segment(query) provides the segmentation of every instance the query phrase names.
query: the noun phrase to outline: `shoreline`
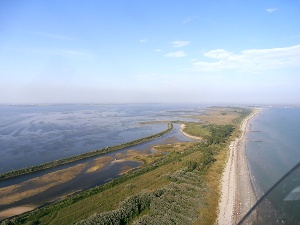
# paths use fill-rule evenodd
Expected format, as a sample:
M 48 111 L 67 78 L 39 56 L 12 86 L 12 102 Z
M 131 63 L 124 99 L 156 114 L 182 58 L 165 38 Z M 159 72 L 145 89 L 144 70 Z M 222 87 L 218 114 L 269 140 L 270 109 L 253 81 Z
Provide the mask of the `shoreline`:
M 221 183 L 221 196 L 219 202 L 219 213 L 217 223 L 221 225 L 233 224 L 237 224 L 243 217 L 251 208 L 257 201 L 257 198 L 252 184 L 251 177 L 245 150 L 246 138 L 246 133 L 247 133 L 250 121 L 259 113 L 260 109 L 253 109 L 250 115 L 245 118 L 242 122 L 240 126 L 241 133 L 239 137 L 232 141 L 231 142 L 229 148 L 230 148 L 229 155 L 227 162 L 222 174 Z
M 107 153 L 117 151 L 115 150 L 120 150 L 128 147 L 132 147 L 136 145 L 144 143 L 162 136 L 168 133 L 172 130 L 173 130 L 173 124 L 172 122 L 168 122 L 168 128 L 158 133 L 138 139 L 128 142 L 117 145 L 112 146 L 108 146 L 108 147 L 90 151 L 73 156 L 56 160 L 44 163 L 39 165 L 34 165 L 29 167 L 8 171 L 9 172 L 0 173 L 0 181 L 32 173 L 48 169 L 62 165 L 78 161 Z
M 30 211 L 31 211 L 38 207 L 37 206 L 31 205 L 22 205 L 24 206 L 13 207 L 0 212 L 0 221 L 10 217 L 24 213 Z
M 184 128 L 186 127 L 184 123 L 183 125 L 181 122 L 180 127 L 180 132 L 184 135 L 188 137 L 196 140 L 201 141 L 203 140 L 203 138 L 195 136 L 193 136 L 189 134 L 188 134 L 182 130 L 186 129 Z
M 103 168 L 105 165 L 112 166 L 119 163 L 123 163 L 127 161 L 134 161 L 143 163 L 143 161 L 135 158 L 140 155 L 140 151 L 135 151 L 132 149 L 128 149 L 130 150 L 126 150 L 126 154 L 118 153 L 114 153 L 111 151 L 114 154 L 107 159 L 108 156 L 101 156 L 106 159 L 103 161 L 97 162 L 96 159 L 89 164 L 89 161 L 83 164 L 87 171 L 79 171 L 78 174 L 91 173 L 95 172 Z M 49 184 L 49 182 L 47 179 L 44 183 L 42 178 L 46 178 L 50 173 L 53 176 L 58 173 L 69 169 L 73 170 L 74 166 L 71 167 L 42 175 L 41 177 L 35 178 L 30 179 L 22 182 L 17 186 L 15 185 L 20 192 L 14 192 L 12 196 L 17 196 L 27 194 L 29 195 L 28 198 L 32 198 L 36 192 L 21 189 L 24 185 L 24 182 L 38 182 L 35 186 L 42 188 L 39 194 L 44 192 L 53 186 L 54 187 L 62 183 L 66 183 L 69 181 L 59 182 L 59 184 L 54 183 L 54 181 Z M 43 206 L 43 204 L 38 204 L 35 202 L 27 202 L 23 205 L 19 205 L 4 209 L 0 209 L 0 224 L 2 220 L 3 220 L 13 216 L 19 215 L 26 212 L 31 211 L 39 207 Z M 11 200 L 11 194 L 5 194 L 4 191 L 14 185 L 8 185 L 10 186 L 0 188 L 0 199 L 1 195 L 7 198 L 6 201 L 12 201 L 14 202 L 9 202 L 6 204 L 12 204 L 20 200 Z M 174 128 L 172 123 L 168 123 L 168 129 L 164 131 L 154 135 L 150 136 L 151 137 L 164 133 L 168 132 Z M 119 175 L 120 176 L 127 173 L 135 168 L 129 168 L 125 169 L 122 169 Z M 142 139 L 150 141 L 154 138 L 150 139 L 149 140 L 149 136 Z M 72 178 L 69 174 L 66 178 Z M 58 179 L 63 179 L 64 175 Z M 177 129 L 178 134 L 180 129 Z M 59 196 L 58 200 L 60 198 L 63 196 Z M 134 148 L 135 144 L 131 147 Z M 77 161 L 80 163 L 80 160 Z M 140 166 L 136 167 L 139 168 Z M 69 195 L 69 193 L 66 194 Z

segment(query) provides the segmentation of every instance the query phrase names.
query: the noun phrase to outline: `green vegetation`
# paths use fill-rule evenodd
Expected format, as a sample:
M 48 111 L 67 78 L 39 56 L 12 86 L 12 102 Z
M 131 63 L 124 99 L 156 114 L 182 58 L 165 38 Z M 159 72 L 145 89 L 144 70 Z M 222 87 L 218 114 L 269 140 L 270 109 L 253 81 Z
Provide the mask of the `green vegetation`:
M 80 225 L 89 224 L 201 224 L 214 224 L 216 220 L 219 195 L 220 178 L 228 153 L 229 140 L 239 134 L 235 123 L 246 117 L 252 111 L 240 110 L 240 118 L 231 120 L 232 124 L 220 125 L 210 124 L 186 123 L 186 132 L 192 125 L 195 130 L 197 126 L 205 135 L 205 142 L 195 143 L 177 143 L 158 146 L 157 150 L 163 152 L 167 150 L 168 154 L 159 154 L 155 159 L 141 169 L 133 171 L 105 184 L 67 198 L 62 201 L 37 209 L 14 218 L 3 221 L 2 224 L 76 224 Z
M 251 114 L 252 110 L 250 109 L 243 109 L 239 111 L 240 115 L 240 116 L 233 120 L 235 121 L 232 121 L 236 124 L 240 124 L 243 120 L 244 119 L 249 115 Z
M 183 122 L 186 126 L 184 130 L 184 132 L 185 132 L 193 136 L 200 137 L 206 137 L 210 134 L 208 130 L 203 127 L 203 124 L 190 122 Z
M 154 176 L 151 172 L 158 169 L 164 171 L 163 173 L 166 173 L 166 171 L 173 171 L 164 167 L 165 165 L 169 165 L 180 160 L 180 158 L 190 154 L 195 149 L 191 149 L 187 151 L 183 151 L 180 155 L 176 153 L 174 154 L 170 154 L 165 157 L 161 158 L 157 160 L 153 163 L 141 169 L 125 175 L 110 182 L 100 186 L 93 188 L 81 193 L 71 197 L 67 198 L 61 202 L 55 203 L 50 205 L 33 211 L 15 218 L 13 224 L 25 224 L 29 221 L 37 221 L 41 218 L 42 223 L 45 224 L 49 223 L 48 219 L 44 220 L 43 219 L 48 217 L 52 218 L 54 211 L 54 215 L 65 208 L 67 212 L 66 214 L 73 218 L 74 216 L 72 212 L 74 211 L 73 207 L 76 203 L 76 209 L 87 209 L 87 206 L 98 202 L 109 201 L 104 199 L 112 195 L 111 193 L 119 193 L 128 191 L 130 194 L 132 190 L 128 187 L 141 187 L 139 179 L 143 179 L 141 175 L 146 175 L 145 181 L 145 185 L 148 185 L 149 181 L 150 180 L 154 181 L 157 177 L 157 171 L 154 172 Z M 159 184 L 156 188 L 163 184 L 168 183 L 164 180 L 158 182 Z M 105 192 L 105 193 L 109 192 L 110 194 L 104 194 L 104 196 L 100 195 L 100 199 L 99 200 L 97 194 L 101 194 Z M 137 178 L 138 182 L 137 184 L 132 183 L 132 180 Z M 53 224 L 69 224 L 61 221 Z M 120 185 L 126 186 L 126 188 L 119 189 Z M 118 198 L 118 202 L 122 197 L 124 197 L 124 193 Z M 110 208 L 106 205 L 104 208 L 106 210 Z M 72 220 L 70 217 L 67 221 Z M 125 182 L 130 180 L 130 183 Z M 151 178 L 148 177 L 149 173 Z M 113 201 L 115 199 L 109 199 Z M 132 189 L 134 190 L 137 188 Z
M 234 129 L 234 125 L 229 124 L 225 125 L 207 124 L 209 125 L 204 124 L 194 123 L 188 122 L 190 123 L 185 123 L 186 127 L 184 131 L 191 135 L 199 137 L 203 137 L 208 144 L 216 144 L 225 143 L 226 139 L 225 137 L 227 137 L 232 133 Z
M 140 144 L 147 141 L 152 140 L 161 136 L 169 132 L 173 129 L 173 125 L 170 121 L 168 124 L 168 128 L 164 131 L 144 138 L 138 139 L 133 141 L 118 145 L 104 148 L 97 150 L 92 151 L 78 155 L 46 163 L 17 170 L 13 170 L 2 174 L 0 174 L 0 180 L 2 180 L 14 177 L 21 175 L 30 173 L 50 168 L 69 163 L 77 161 L 95 156 L 118 150 L 136 145 Z
M 169 185 L 149 193 L 150 192 L 143 192 L 128 198 L 121 203 L 118 209 L 93 215 L 87 219 L 76 223 L 77 225 L 98 224 L 128 224 L 128 221 L 135 225 L 140 224 L 188 224 L 191 222 L 196 220 L 198 212 L 197 211 L 197 206 L 203 205 L 203 201 L 202 197 L 205 190 L 201 180 L 201 174 L 198 172 L 188 172 L 184 168 L 173 173 L 170 173 L 164 176 L 173 181 Z M 142 212 L 144 212 L 142 216 L 138 217 Z M 138 218 L 135 221 L 134 218 Z
M 215 107 L 210 107 L 205 110 L 204 113 L 198 116 L 191 116 L 191 118 L 197 119 L 201 120 L 203 124 L 215 124 L 219 125 L 236 124 L 240 123 L 242 121 L 243 115 L 248 115 L 251 111 L 251 109 L 240 108 L 236 107 L 219 107 L 213 106 Z
M 232 125 L 217 125 L 211 124 L 213 125 L 204 125 L 203 127 L 208 130 L 209 130 L 210 134 L 211 135 L 207 135 L 205 138 L 208 144 L 218 144 L 225 143 L 226 140 L 234 130 L 234 126 Z

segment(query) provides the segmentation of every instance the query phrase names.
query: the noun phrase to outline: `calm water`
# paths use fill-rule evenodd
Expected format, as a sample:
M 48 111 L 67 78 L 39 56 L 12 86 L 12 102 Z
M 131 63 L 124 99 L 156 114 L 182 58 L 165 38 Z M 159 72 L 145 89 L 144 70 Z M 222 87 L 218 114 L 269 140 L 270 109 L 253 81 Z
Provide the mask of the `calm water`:
M 0 173 L 33 165 L 39 164 L 58 159 L 105 147 L 119 144 L 154 134 L 167 129 L 167 123 L 160 123 L 143 125 L 139 122 L 167 120 L 189 120 L 181 116 L 197 114 L 203 110 L 204 106 L 194 105 L 173 105 L 151 104 L 121 104 L 119 105 L 56 105 L 34 106 L 0 106 Z
M 248 132 L 248 140 L 246 148 L 247 155 L 252 174 L 254 178 L 256 188 L 259 196 L 263 194 L 285 174 L 297 164 L 300 160 L 300 108 L 268 108 L 263 110 L 260 114 L 251 121 L 252 125 L 252 132 Z
M 9 203 L 0 203 L 0 211 L 15 207 L 26 205 L 34 205 L 38 206 L 58 199 L 66 195 L 91 188 L 109 181 L 120 176 L 122 172 L 139 167 L 142 163 L 137 161 L 125 160 L 117 161 L 114 159 L 119 159 L 128 154 L 128 151 L 139 151 L 148 154 L 152 152 L 155 145 L 179 142 L 190 142 L 194 140 L 183 135 L 180 131 L 180 125 L 177 123 L 173 123 L 174 129 L 170 132 L 158 138 L 135 146 L 108 153 L 67 164 L 29 174 L 8 179 L 0 182 L 0 188 L 4 188 L 13 185 L 19 185 L 18 190 L 12 189 L 10 193 L 5 192 L 1 194 L 5 197 L 9 195 L 16 197 L 28 189 L 36 189 L 41 188 L 39 192 L 16 201 Z M 142 135 L 154 133 L 167 128 L 166 123 L 162 124 L 140 125 L 140 122 L 158 120 L 175 120 L 179 119 L 184 120 L 188 119 L 180 116 L 196 113 L 203 109 L 196 108 L 183 111 L 178 109 L 170 111 L 170 108 L 163 110 L 159 107 L 152 107 L 152 111 L 148 110 L 134 118 L 127 116 L 119 116 L 119 118 L 115 116 L 108 117 L 109 121 L 103 119 L 108 125 L 120 119 L 125 123 L 122 127 L 115 126 L 116 131 L 125 132 L 126 128 L 125 126 L 129 126 L 129 136 L 118 136 L 117 141 L 124 142 L 121 140 L 129 141 L 137 138 L 142 137 L 139 128 L 143 131 Z M 53 186 L 44 190 L 43 187 L 49 183 L 42 182 L 44 175 L 53 172 L 58 172 L 68 168 L 73 168 L 79 164 L 84 165 L 84 168 L 79 170 L 76 175 L 69 180 L 60 183 Z M 72 127 L 76 127 L 78 122 L 84 125 L 85 109 L 80 108 L 75 111 L 72 105 L 72 112 L 67 113 L 76 114 L 78 119 L 72 123 L 67 118 L 64 122 L 68 128 L 64 127 L 57 131 L 57 134 L 68 132 Z M 39 113 L 35 111 L 28 121 L 42 121 L 39 116 L 43 117 L 43 123 L 46 119 L 53 118 L 53 114 L 61 119 L 66 112 L 57 111 L 51 112 L 49 117 L 49 109 L 45 112 Z M 82 129 L 78 131 L 78 135 L 73 136 L 71 140 L 75 142 L 76 140 L 80 141 L 84 140 L 87 142 L 91 137 L 85 134 L 85 129 L 91 127 L 96 130 L 101 128 L 101 125 L 95 126 L 94 122 L 85 124 Z M 106 163 L 104 167 L 93 172 L 88 172 L 89 169 L 95 165 L 95 160 L 98 160 L 106 156 Z M 19 137 L 26 136 L 31 127 L 31 123 L 25 122 L 22 132 Z M 37 128 L 34 131 L 42 133 L 46 132 L 45 136 L 47 136 L 46 125 L 40 132 Z M 52 125 L 57 128 L 59 121 L 53 119 Z M 129 106 L 130 107 L 138 108 L 139 112 L 146 106 L 135 106 Z M 13 166 L 16 159 L 14 155 L 10 161 Z M 110 140 L 103 140 L 104 146 L 107 146 Z M 28 143 L 28 147 L 34 147 L 36 143 Z M 98 109 L 93 109 L 90 114 L 96 114 Z M 25 152 L 21 152 L 24 158 L 29 158 Z M 44 141 L 50 145 L 55 144 L 45 139 Z M 36 162 L 37 158 L 32 158 L 29 162 Z M 4 128 L 8 129 L 11 125 L 7 123 Z M 26 119 L 23 118 L 17 122 L 19 124 Z M 15 131 L 10 132 L 9 137 L 14 135 Z M 35 179 L 28 183 L 28 180 L 35 178 Z M 17 130 L 19 126 L 15 125 Z M 83 136 L 78 138 L 79 134 Z M 9 150 L 6 154 L 10 154 Z M 68 147 L 66 145 L 61 147 Z M 61 110 L 55 106 L 55 108 Z

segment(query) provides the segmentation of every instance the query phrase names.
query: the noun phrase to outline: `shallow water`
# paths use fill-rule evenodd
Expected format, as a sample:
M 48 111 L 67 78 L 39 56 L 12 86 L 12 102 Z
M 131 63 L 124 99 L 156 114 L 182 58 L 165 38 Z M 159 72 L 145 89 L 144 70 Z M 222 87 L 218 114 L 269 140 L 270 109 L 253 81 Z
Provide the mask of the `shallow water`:
M 139 167 L 142 163 L 137 161 L 127 160 L 122 160 L 122 158 L 128 154 L 128 152 L 133 150 L 137 152 L 151 153 L 155 145 L 179 142 L 190 142 L 194 140 L 183 135 L 180 131 L 180 124 L 173 124 L 174 128 L 171 132 L 156 139 L 131 147 L 90 158 L 71 163 L 46 170 L 24 175 L 6 180 L 0 182 L 0 188 L 8 187 L 12 185 L 20 185 L 20 188 L 29 187 L 27 183 L 21 183 L 31 179 L 35 179 L 35 181 L 30 183 L 30 189 L 41 188 L 44 184 L 36 180 L 36 178 L 41 178 L 51 172 L 59 172 L 64 169 L 71 169 L 71 172 L 78 165 L 82 164 L 85 166 L 78 171 L 72 179 L 64 181 L 38 193 L 8 204 L 0 204 L 0 211 L 5 210 L 9 208 L 22 206 L 25 205 L 41 205 L 52 201 L 73 193 L 76 192 L 88 189 L 107 182 L 121 175 L 125 171 Z M 102 169 L 97 170 L 93 172 L 86 172 L 95 164 L 95 160 L 103 158 L 102 157 L 110 158 L 109 159 Z M 19 193 L 14 193 L 13 189 L 10 195 L 14 195 L 18 196 Z M 1 189 L 0 190 L 0 196 L 1 194 Z
M 168 120 L 188 120 L 181 116 L 199 114 L 205 107 L 197 105 L 173 105 L 151 104 L 121 104 L 119 105 L 66 105 L 22 106 L 0 106 L 0 173 L 22 168 L 51 161 L 62 158 L 68 157 L 108 146 L 116 145 L 134 140 L 160 132 L 167 128 L 167 123 L 161 123 L 141 124 L 141 122 Z

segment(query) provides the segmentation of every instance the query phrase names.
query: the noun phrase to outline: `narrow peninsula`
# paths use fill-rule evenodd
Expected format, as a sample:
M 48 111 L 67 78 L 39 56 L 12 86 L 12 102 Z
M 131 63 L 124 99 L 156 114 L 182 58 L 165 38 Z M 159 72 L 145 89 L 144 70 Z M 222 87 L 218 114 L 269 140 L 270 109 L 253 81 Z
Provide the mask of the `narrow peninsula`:
M 228 174 L 228 163 L 231 164 L 231 158 L 238 153 L 233 151 L 236 147 L 236 143 L 240 141 L 248 121 L 253 110 L 248 108 L 226 107 L 210 107 L 205 110 L 203 114 L 189 117 L 199 122 L 191 122 L 177 121 L 181 126 L 181 133 L 198 138 L 190 142 L 182 142 L 172 141 L 158 145 L 153 145 L 151 153 L 142 153 L 135 150 L 133 145 L 138 142 L 130 142 L 128 146 L 133 146 L 124 154 L 118 153 L 117 157 L 109 164 L 112 166 L 125 161 L 138 161 L 142 163 L 137 169 L 122 168 L 118 177 L 103 184 L 84 191 L 76 191 L 72 194 L 56 201 L 48 205 L 44 205 L 24 214 L 3 220 L 1 224 L 107 224 L 169 224 L 170 222 L 178 224 L 213 224 L 221 221 L 219 212 L 222 214 L 222 202 L 227 202 L 231 195 L 221 185 L 223 171 Z M 92 161 L 88 167 L 79 160 L 75 167 L 64 172 L 71 179 L 78 172 L 87 177 L 103 168 L 106 158 Z M 57 173 L 49 176 L 57 178 L 57 187 L 62 187 L 66 181 L 66 176 L 62 176 L 58 170 Z M 236 200 L 232 199 L 226 206 L 226 210 L 236 210 Z M 149 138 L 154 139 L 173 129 L 170 123 L 168 130 Z M 225 221 L 234 222 L 238 219 L 230 214 L 230 218 L 221 218 Z M 0 188 L 0 195 L 6 191 L 14 190 L 12 186 L 5 189 Z M 22 201 L 22 193 L 13 197 Z M 91 154 L 102 154 L 106 149 Z M 5 199 L 9 202 L 15 199 Z M 118 149 L 119 146 L 108 150 Z M 224 200 L 222 196 L 229 197 Z M 42 178 L 47 182 L 47 177 Z

